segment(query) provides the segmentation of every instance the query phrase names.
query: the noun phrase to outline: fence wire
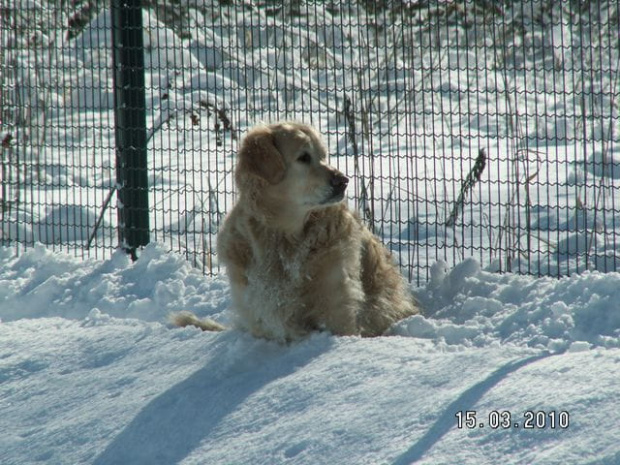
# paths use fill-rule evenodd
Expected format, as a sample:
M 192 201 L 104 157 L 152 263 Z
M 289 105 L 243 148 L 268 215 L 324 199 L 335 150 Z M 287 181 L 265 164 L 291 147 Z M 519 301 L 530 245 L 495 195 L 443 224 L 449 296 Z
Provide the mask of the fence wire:
M 321 130 L 331 151 L 331 162 L 352 178 L 348 201 L 392 250 L 410 279 L 420 285 L 441 267 L 431 267 L 440 260 L 451 266 L 471 256 L 490 270 L 558 276 L 587 270 L 618 271 L 620 267 L 620 234 L 619 1 L 460 1 L 354 0 L 350 2 L 322 1 L 250 1 L 144 0 L 143 19 L 151 240 L 181 253 L 207 273 L 219 270 L 215 247 L 217 229 L 235 199 L 232 174 L 239 138 L 253 124 L 288 119 L 311 123 Z M 0 244 L 18 249 L 40 243 L 87 257 L 105 258 L 118 248 L 114 126 L 114 95 L 110 3 L 99 0 L 0 0 Z

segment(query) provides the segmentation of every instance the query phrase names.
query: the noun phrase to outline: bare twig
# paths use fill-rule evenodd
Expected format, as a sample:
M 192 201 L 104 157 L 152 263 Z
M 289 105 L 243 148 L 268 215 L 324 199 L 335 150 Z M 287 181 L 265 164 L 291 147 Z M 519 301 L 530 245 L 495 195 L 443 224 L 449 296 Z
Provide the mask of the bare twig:
M 446 222 L 446 226 L 450 227 L 454 225 L 459 215 L 463 208 L 465 200 L 465 197 L 474 186 L 476 182 L 480 181 L 481 176 L 486 166 L 486 153 L 484 149 L 480 149 L 474 165 L 463 182 L 458 198 L 453 207 L 451 214 Z
M 92 232 L 87 243 L 86 248 L 87 250 L 90 249 L 92 242 L 96 236 L 103 219 L 103 216 L 108 207 L 113 195 L 117 189 L 116 184 L 110 191 L 107 196 L 102 207 Z
M 357 142 L 355 122 L 355 118 L 353 114 L 351 101 L 348 96 L 345 99 L 345 103 L 344 114 L 348 124 L 348 137 L 351 143 L 353 149 L 354 163 L 354 169 L 355 173 L 360 179 L 360 209 L 361 209 L 370 229 L 374 232 L 374 217 L 372 209 L 368 201 L 369 197 L 367 188 L 361 175 L 361 172 L 359 164 L 359 147 Z

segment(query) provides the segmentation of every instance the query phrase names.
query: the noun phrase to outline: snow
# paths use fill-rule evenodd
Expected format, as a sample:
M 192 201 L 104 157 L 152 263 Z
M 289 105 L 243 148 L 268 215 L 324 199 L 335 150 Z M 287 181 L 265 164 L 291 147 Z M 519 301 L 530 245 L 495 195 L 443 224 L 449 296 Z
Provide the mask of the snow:
M 384 14 L 364 16 L 358 2 L 332 4 L 329 12 L 310 8 L 304 15 L 272 14 L 250 2 L 188 1 L 187 36 L 159 19 L 155 8 L 143 11 L 153 240 L 135 263 L 117 251 L 117 211 L 103 208 L 115 185 L 110 11 L 100 10 L 75 38 L 55 30 L 69 21 L 68 12 L 38 1 L 21 0 L 14 5 L 35 11 L 41 26 L 34 39 L 50 49 L 31 48 L 29 35 L 7 34 L 2 40 L 15 72 L 12 98 L 22 119 L 33 122 L 25 133 L 21 159 L 34 162 L 9 170 L 7 196 L 26 207 L 4 211 L 0 237 L 28 244 L 30 248 L 0 247 L 0 464 L 149 464 L 534 464 L 617 465 L 620 461 L 620 273 L 598 273 L 619 267 L 620 138 L 616 128 L 618 63 L 613 2 L 599 7 L 600 25 L 588 11 L 568 6 L 546 10 L 546 1 L 504 10 L 507 22 L 528 24 L 527 34 L 501 38 L 502 29 L 469 11 L 479 27 L 463 28 L 455 21 L 426 30 L 430 9 L 406 26 Z M 189 263 L 216 271 L 215 233 L 234 199 L 232 174 L 239 135 L 253 123 L 285 118 L 311 122 L 324 133 L 335 164 L 352 178 L 349 203 L 360 210 L 372 207 L 375 231 L 393 250 L 408 277 L 423 287 L 413 288 L 425 311 L 395 325 L 390 336 L 373 339 L 317 334 L 295 345 L 278 345 L 232 329 L 218 334 L 169 327 L 168 314 L 185 309 L 228 325 L 233 318 L 226 274 L 206 277 Z M 463 182 L 481 147 L 488 152 L 488 166 L 454 229 L 444 226 Z M 372 124 L 370 133 L 358 120 L 356 157 L 343 111 L 346 100 Z M 495 273 L 508 269 L 565 277 L 560 279 Z M 583 60 L 584 41 L 594 38 L 598 51 Z M 231 127 L 216 131 L 218 110 L 230 119 Z M 15 14 L 17 29 L 23 29 L 30 15 Z M 510 414 L 509 428 L 491 426 Z M 60 254 L 60 248 L 100 260 Z M 473 427 L 457 423 L 475 413 Z M 525 428 L 529 415 L 543 427 Z M 527 194 L 527 207 L 516 199 Z M 102 225 L 89 241 L 98 219 Z
M 167 326 L 168 313 L 186 309 L 228 324 L 230 315 L 229 287 L 225 275 L 206 277 L 164 246 L 149 245 L 135 264 L 119 251 L 105 261 L 77 259 L 40 245 L 16 255 L 14 249 L 0 248 L 0 445 L 2 464 L 259 464 L 455 464 L 617 464 L 620 460 L 618 409 L 620 353 L 620 274 L 594 272 L 556 279 L 492 273 L 470 259 L 451 269 L 437 262 L 429 285 L 413 290 L 427 311 L 395 325 L 394 335 L 372 339 L 318 333 L 295 345 L 280 345 L 234 330 L 205 334 L 193 328 L 178 329 Z M 457 413 L 475 412 L 475 428 L 457 427 Z M 509 411 L 511 428 L 490 427 L 491 421 Z M 524 428 L 529 412 L 544 412 L 533 417 L 546 427 Z M 569 427 L 559 427 L 561 412 L 568 412 Z

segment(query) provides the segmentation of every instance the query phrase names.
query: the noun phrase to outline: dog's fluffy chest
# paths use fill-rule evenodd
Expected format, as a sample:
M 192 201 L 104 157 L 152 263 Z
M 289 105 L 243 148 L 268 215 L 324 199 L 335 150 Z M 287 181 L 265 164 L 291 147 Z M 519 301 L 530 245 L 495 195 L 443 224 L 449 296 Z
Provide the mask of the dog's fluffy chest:
M 295 294 L 295 289 L 313 278 L 309 265 L 311 261 L 313 251 L 302 244 L 294 244 L 284 238 L 274 235 L 268 240 L 269 247 L 255 247 L 253 251 L 253 258 L 247 271 L 248 286 L 256 287 L 271 292 L 276 296 L 284 294 Z M 288 300 L 292 299 L 292 295 L 288 295 Z
M 324 274 L 332 272 L 334 268 L 345 271 L 351 265 L 357 269 L 358 263 L 349 263 L 358 261 L 359 254 L 361 249 L 361 242 L 352 231 L 335 231 L 342 223 L 338 221 L 317 221 L 310 224 L 304 234 L 299 237 L 291 237 L 279 231 L 260 228 L 255 230 L 250 240 L 252 252 L 252 258 L 248 271 L 248 280 L 253 279 L 259 286 L 285 288 L 295 291 L 298 286 L 306 287 L 309 282 Z M 357 223 L 347 222 L 348 230 L 354 226 L 359 227 Z
M 309 287 L 313 278 L 307 267 L 310 251 L 303 248 L 299 249 L 291 249 L 288 245 L 274 238 L 271 246 L 262 250 L 256 250 L 254 255 L 246 271 L 247 284 L 243 292 L 244 307 L 247 311 L 246 315 L 252 322 L 255 334 L 277 340 L 286 340 L 294 333 L 303 329 L 297 325 L 292 325 L 289 321 L 304 321 L 300 316 L 306 312 L 308 305 L 304 298 L 303 290 Z
M 266 223 L 249 218 L 239 224 L 237 232 L 247 247 L 242 286 L 237 294 L 238 309 L 242 315 L 244 326 L 250 328 L 255 335 L 278 340 L 294 339 L 310 331 L 326 327 L 326 311 L 346 289 L 351 305 L 357 305 L 363 298 L 360 281 L 361 224 L 342 206 L 324 210 L 308 219 L 301 234 L 291 235 L 270 226 Z
M 359 258 L 359 248 L 356 241 L 347 241 L 348 247 L 343 251 L 342 244 L 317 243 L 300 240 L 291 240 L 278 234 L 274 234 L 266 241 L 257 241 L 256 244 L 264 244 L 268 246 L 254 248 L 251 262 L 246 270 L 247 283 L 244 294 L 245 307 L 251 310 L 251 316 L 255 321 L 255 327 L 261 327 L 266 331 L 272 333 L 269 337 L 279 339 L 278 333 L 289 333 L 295 329 L 287 326 L 287 321 L 295 320 L 311 326 L 320 322 L 312 321 L 312 315 L 316 313 L 317 293 L 326 280 L 344 283 L 353 279 L 358 281 L 359 276 L 354 276 Z M 355 250 L 348 249 L 352 246 Z

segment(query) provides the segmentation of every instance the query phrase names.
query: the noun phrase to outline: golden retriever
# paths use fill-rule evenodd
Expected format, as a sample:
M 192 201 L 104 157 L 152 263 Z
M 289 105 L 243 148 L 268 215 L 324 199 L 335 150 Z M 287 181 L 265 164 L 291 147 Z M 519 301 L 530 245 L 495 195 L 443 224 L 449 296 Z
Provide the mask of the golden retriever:
M 236 319 L 236 326 L 258 337 L 284 342 L 298 340 L 312 332 L 325 330 L 337 335 L 378 336 L 384 334 L 396 321 L 420 312 L 389 252 L 348 208 L 343 200 L 349 179 L 336 169 L 327 164 L 327 150 L 317 131 L 307 125 L 291 122 L 255 127 L 246 135 L 239 150 L 235 178 L 239 196 L 236 203 L 223 224 L 217 239 L 217 252 L 228 273 Z M 200 320 L 191 314 L 184 312 L 176 316 L 175 323 L 180 326 L 194 325 L 206 330 L 222 330 L 222 326 L 210 320 Z

